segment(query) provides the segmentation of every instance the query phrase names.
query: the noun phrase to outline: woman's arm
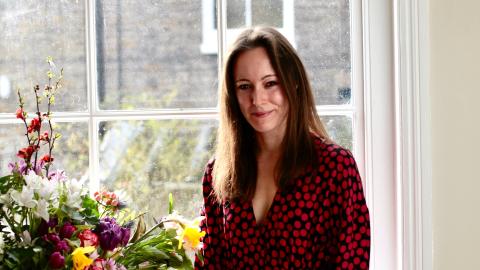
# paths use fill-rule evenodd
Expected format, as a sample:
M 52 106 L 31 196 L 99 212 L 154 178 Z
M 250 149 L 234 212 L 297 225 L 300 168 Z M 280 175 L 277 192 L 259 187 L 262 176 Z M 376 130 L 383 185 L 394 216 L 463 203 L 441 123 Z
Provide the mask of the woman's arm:
M 201 215 L 205 217 L 201 224 L 201 229 L 206 233 L 203 239 L 203 249 L 200 251 L 203 257 L 203 264 L 197 256 L 195 259 L 195 269 L 221 269 L 223 258 L 224 249 L 223 225 L 223 212 L 219 204 L 214 197 L 212 185 L 212 174 L 213 162 L 209 162 L 207 166 L 202 180 L 204 204 L 201 211 Z
M 330 214 L 330 228 L 331 236 L 329 248 L 326 251 L 329 264 L 329 269 L 369 269 L 370 243 L 370 224 L 368 207 L 367 207 L 361 180 L 355 160 L 349 151 L 340 148 L 332 157 L 330 162 L 334 162 L 335 166 L 332 171 L 332 176 L 329 180 L 330 189 L 327 196 L 328 206 Z

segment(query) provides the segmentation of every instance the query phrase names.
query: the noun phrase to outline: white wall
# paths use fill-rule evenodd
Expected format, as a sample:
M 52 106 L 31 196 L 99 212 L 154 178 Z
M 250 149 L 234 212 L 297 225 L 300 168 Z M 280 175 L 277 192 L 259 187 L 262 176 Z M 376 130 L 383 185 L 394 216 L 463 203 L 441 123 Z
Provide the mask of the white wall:
M 433 257 L 435 270 L 480 269 L 480 0 L 430 0 L 430 82 L 432 127 L 433 199 Z

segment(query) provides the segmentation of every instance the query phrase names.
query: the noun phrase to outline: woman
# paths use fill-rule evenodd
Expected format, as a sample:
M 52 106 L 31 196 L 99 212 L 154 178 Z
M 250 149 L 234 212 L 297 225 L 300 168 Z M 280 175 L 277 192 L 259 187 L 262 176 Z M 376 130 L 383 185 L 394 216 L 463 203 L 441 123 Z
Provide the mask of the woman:
M 215 159 L 208 163 L 203 179 L 204 208 L 202 230 L 206 232 L 202 254 L 204 259 L 203 264 L 196 258 L 196 269 L 368 269 L 370 244 L 369 212 L 365 202 L 361 181 L 356 164 L 350 152 L 333 143 L 329 138 L 317 114 L 311 89 L 304 66 L 293 48 L 281 34 L 272 28 L 253 28 L 243 32 L 232 46 L 226 61 L 220 97 L 220 122 Z

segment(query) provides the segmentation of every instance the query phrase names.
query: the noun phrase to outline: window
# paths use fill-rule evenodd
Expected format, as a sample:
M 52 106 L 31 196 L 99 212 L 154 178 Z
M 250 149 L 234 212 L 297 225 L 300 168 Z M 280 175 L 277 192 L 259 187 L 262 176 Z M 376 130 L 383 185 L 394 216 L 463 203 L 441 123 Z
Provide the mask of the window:
M 294 0 L 289 0 L 222 0 L 226 5 L 226 24 L 227 28 L 226 39 L 228 45 L 243 28 L 255 25 L 266 25 L 273 26 L 288 38 L 291 43 L 295 46 L 294 25 Z M 217 34 L 217 0 L 202 0 L 202 43 L 200 47 L 201 52 L 207 54 L 216 54 L 218 51 Z
M 155 1 L 146 6 L 133 1 L 48 1 L 37 3 L 26 1 L 2 2 L 2 28 L 7 37 L 0 44 L 7 53 L 3 54 L 2 79 L 9 83 L 2 83 L 2 114 L 16 111 L 16 96 L 12 88 L 20 87 L 25 95 L 33 83 L 42 82 L 42 65 L 47 55 L 54 55 L 57 63 L 65 68 L 65 86 L 55 108 L 56 118 L 64 136 L 57 146 L 57 167 L 66 169 L 70 176 L 90 181 L 92 188 L 101 187 L 123 190 L 131 202 L 146 207 L 155 215 L 162 215 L 167 209 L 163 205 L 170 191 L 177 200 L 177 208 L 191 216 L 196 214 L 201 202 L 201 191 L 198 185 L 206 161 L 212 156 L 216 128 L 217 78 L 217 55 L 204 55 L 197 48 L 202 43 L 201 20 L 206 1 Z M 348 0 L 328 0 L 315 4 L 270 0 L 266 1 L 228 1 L 227 12 L 228 23 L 234 25 L 237 32 L 247 25 L 269 23 L 293 33 L 295 28 L 298 51 L 304 59 L 311 76 L 319 110 L 333 138 L 350 149 L 356 148 L 357 132 L 352 129 L 358 125 L 356 95 L 352 90 L 351 40 L 350 33 L 350 8 Z M 2 171 L 6 170 L 8 161 L 22 145 L 21 136 L 13 136 L 12 129 L 21 132 L 21 126 L 7 114 L 2 117 L 2 141 L 9 141 L 8 147 L 2 149 Z M 293 10 L 302 15 L 293 23 Z M 210 11 L 215 7 L 214 1 L 210 1 Z
M 87 181 L 93 191 L 101 187 L 123 191 L 122 195 L 134 207 L 140 206 L 157 217 L 166 213 L 169 192 L 173 192 L 177 210 L 191 217 L 197 215 L 202 202 L 199 182 L 206 162 L 211 158 L 217 124 L 215 108 L 216 104 L 217 56 L 201 54 L 198 49 L 201 39 L 200 25 L 201 1 L 152 1 L 149 6 L 139 5 L 137 1 L 50 1 L 34 2 L 26 0 L 11 2 L 0 1 L 0 27 L 6 38 L 0 41 L 0 59 L 1 93 L 0 119 L 1 161 L 1 174 L 6 173 L 8 163 L 23 145 L 21 125 L 10 115 L 17 107 L 16 87 L 20 88 L 26 97 L 30 97 L 33 83 L 45 84 L 46 57 L 52 54 L 57 65 L 65 68 L 64 88 L 58 97 L 54 115 L 63 136 L 56 146 L 56 167 L 65 169 L 69 176 Z M 31 98 L 26 103 L 33 105 Z
M 296 47 L 309 72 L 319 112 L 334 140 L 353 151 L 364 179 L 374 227 L 372 258 L 376 260 L 371 269 L 396 269 L 396 229 L 395 181 L 394 168 L 387 163 L 394 157 L 394 140 L 382 140 L 394 133 L 393 96 L 388 89 L 393 86 L 393 64 L 389 25 L 392 1 L 321 0 L 317 1 L 265 0 L 224 1 L 226 22 L 216 22 L 216 0 L 149 1 L 144 6 L 133 0 L 41 1 L 20 0 L 16 1 L 0 1 L 0 29 L 4 38 L 0 39 L 0 173 L 5 175 L 8 163 L 23 144 L 21 140 L 22 127 L 12 115 L 16 108 L 16 89 L 20 88 L 27 97 L 34 83 L 43 83 L 44 57 L 52 55 L 58 65 L 65 68 L 65 87 L 57 99 L 55 118 L 63 136 L 56 148 L 56 167 L 65 169 L 69 176 L 88 181 L 93 191 L 101 186 L 124 191 L 123 196 L 133 203 L 149 209 L 155 217 L 167 212 L 167 193 L 173 192 L 178 210 L 191 216 L 196 215 L 201 202 L 200 178 L 206 161 L 212 156 L 217 124 L 217 69 L 226 48 L 217 49 L 218 40 L 231 38 L 246 25 L 269 24 L 279 28 Z M 226 23 L 228 30 L 218 32 L 216 24 Z

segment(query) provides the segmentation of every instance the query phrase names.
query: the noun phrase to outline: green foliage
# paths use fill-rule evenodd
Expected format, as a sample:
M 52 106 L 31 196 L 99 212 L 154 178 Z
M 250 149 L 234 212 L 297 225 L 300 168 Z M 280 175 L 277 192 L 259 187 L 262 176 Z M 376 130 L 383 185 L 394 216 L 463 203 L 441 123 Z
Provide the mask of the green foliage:
M 0 178 L 0 194 L 6 194 L 10 189 L 21 190 L 22 186 L 23 186 L 24 182 L 23 178 L 18 174 L 11 174 L 13 175 L 9 175 L 1 177 Z
M 100 215 L 98 208 L 98 202 L 93 199 L 89 196 L 84 195 L 83 197 L 82 195 L 82 215 L 84 218 L 84 220 L 91 224 L 95 224 L 98 222 Z
M 44 249 L 40 247 L 36 246 L 36 247 L 29 246 L 23 247 L 19 246 L 14 248 L 9 249 L 5 254 L 0 265 L 0 270 L 6 269 L 21 270 L 26 269 L 24 270 L 36 269 L 40 265 L 48 266 L 47 256 Z
M 141 240 L 127 247 L 122 257 L 117 258 L 117 261 L 129 269 L 139 269 L 140 264 L 143 269 L 167 269 L 170 267 L 177 269 L 193 269 L 193 265 L 183 249 L 179 250 L 178 247 L 179 242 L 175 237 L 178 235 L 175 229 L 158 230 Z

